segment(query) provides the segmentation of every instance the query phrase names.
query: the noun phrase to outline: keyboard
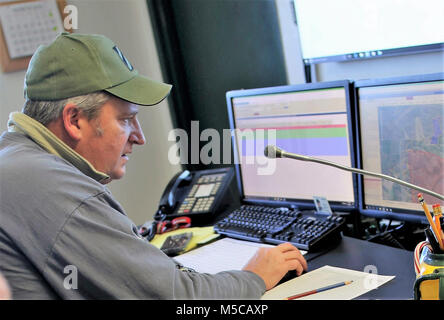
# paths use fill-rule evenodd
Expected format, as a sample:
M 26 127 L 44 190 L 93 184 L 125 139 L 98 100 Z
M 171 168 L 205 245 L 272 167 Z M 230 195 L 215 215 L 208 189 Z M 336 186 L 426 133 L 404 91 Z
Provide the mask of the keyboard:
M 215 224 L 214 228 L 217 233 L 225 235 L 232 238 L 264 243 L 275 244 L 289 242 L 299 249 L 309 251 L 316 251 L 328 247 L 332 241 L 336 240 L 341 237 L 341 232 L 346 220 L 342 216 L 316 214 L 312 211 L 299 211 L 286 208 L 281 208 L 253 205 L 242 205 L 240 208 L 233 211 L 226 217 Z

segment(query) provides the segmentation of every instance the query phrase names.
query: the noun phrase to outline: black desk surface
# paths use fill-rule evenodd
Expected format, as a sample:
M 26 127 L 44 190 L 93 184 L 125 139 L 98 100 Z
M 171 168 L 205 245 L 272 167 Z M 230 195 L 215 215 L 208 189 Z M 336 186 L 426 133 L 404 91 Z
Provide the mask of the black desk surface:
M 375 266 L 379 275 L 395 276 L 395 278 L 381 286 L 357 298 L 358 299 L 377 299 L 386 300 L 413 299 L 414 295 L 413 289 L 415 278 L 413 259 L 413 252 L 368 242 L 348 237 L 343 237 L 338 246 L 328 252 L 312 258 L 308 254 L 307 257 L 309 271 L 314 270 L 325 265 L 345 268 L 363 272 L 367 266 Z

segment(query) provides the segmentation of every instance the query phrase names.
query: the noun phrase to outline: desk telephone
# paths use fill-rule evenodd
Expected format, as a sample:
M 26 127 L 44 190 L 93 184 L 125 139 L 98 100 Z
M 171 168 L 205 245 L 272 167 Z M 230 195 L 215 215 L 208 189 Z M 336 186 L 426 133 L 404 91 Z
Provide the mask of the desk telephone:
M 191 218 L 192 222 L 196 220 L 208 220 L 220 212 L 224 204 L 224 199 L 234 175 L 234 168 L 218 168 L 191 172 L 186 170 L 177 174 L 169 181 L 161 198 L 158 211 L 156 212 L 155 219 L 162 220 L 166 218 L 171 219 L 182 216 L 187 216 Z

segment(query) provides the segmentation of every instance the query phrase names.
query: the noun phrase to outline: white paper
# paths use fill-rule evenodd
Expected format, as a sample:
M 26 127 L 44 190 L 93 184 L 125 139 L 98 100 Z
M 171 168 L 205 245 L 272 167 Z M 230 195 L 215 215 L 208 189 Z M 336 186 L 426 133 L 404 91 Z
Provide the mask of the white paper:
M 334 284 L 345 281 L 354 281 L 350 284 L 300 298 L 297 300 L 350 300 L 368 292 L 395 278 L 395 276 L 382 276 L 376 274 L 329 266 L 325 266 L 288 281 L 266 292 L 261 298 L 265 300 L 280 300 L 285 299 L 294 295 L 302 293 Z
M 64 31 L 60 14 L 57 5 L 56 0 L 47 0 L 41 1 L 13 4 L 0 7 L 0 20 L 8 49 L 9 55 L 11 59 L 29 56 L 33 54 L 39 45 L 45 45 L 50 43 L 55 39 L 57 35 Z
M 186 267 L 191 268 L 199 272 L 214 274 L 222 271 L 235 270 L 241 270 L 244 266 L 256 252 L 259 247 L 273 247 L 273 245 L 252 242 L 233 239 L 231 238 L 223 238 L 212 243 L 196 249 L 176 257 L 174 259 Z M 301 251 L 302 255 L 306 253 L 305 251 Z

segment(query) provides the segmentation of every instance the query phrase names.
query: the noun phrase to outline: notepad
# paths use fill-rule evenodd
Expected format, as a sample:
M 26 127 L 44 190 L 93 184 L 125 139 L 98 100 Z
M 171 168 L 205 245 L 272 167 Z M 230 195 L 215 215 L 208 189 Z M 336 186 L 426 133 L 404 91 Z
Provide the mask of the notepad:
M 245 241 L 229 238 L 223 238 L 212 243 L 196 249 L 176 257 L 174 259 L 186 267 L 191 268 L 199 272 L 214 274 L 222 271 L 235 270 L 241 270 L 245 265 L 253 256 L 260 247 L 273 247 L 273 245 Z M 300 253 L 306 254 L 305 250 Z
M 330 285 L 344 281 L 354 281 L 351 284 L 303 297 L 299 300 L 350 300 L 366 293 L 378 287 L 395 278 L 395 276 L 387 276 L 336 267 L 326 265 L 318 269 L 309 272 L 286 282 L 266 292 L 261 298 L 265 300 L 282 300 L 294 295 Z

